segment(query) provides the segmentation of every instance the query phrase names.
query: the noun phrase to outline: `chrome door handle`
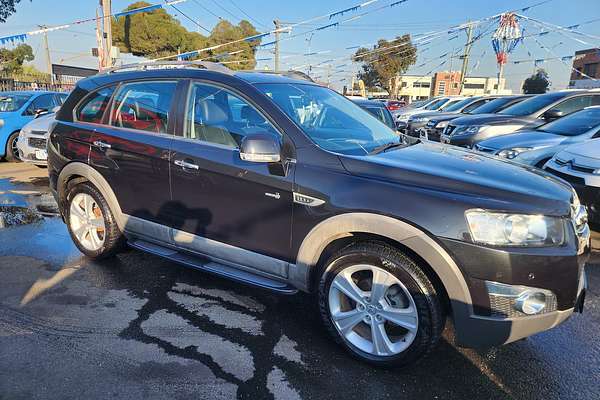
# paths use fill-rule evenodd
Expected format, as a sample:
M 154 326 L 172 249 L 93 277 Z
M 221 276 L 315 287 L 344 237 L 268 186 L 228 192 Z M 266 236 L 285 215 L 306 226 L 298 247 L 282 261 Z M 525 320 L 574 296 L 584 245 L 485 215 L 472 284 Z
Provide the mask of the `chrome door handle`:
M 106 149 L 110 149 L 111 147 L 111 145 L 102 141 L 98 141 L 100 140 L 92 142 L 94 145 L 100 148 Z
M 176 160 L 175 159 L 174 164 L 181 167 L 185 169 L 191 169 L 198 170 L 199 168 L 199 166 L 195 164 L 187 162 L 183 160 Z

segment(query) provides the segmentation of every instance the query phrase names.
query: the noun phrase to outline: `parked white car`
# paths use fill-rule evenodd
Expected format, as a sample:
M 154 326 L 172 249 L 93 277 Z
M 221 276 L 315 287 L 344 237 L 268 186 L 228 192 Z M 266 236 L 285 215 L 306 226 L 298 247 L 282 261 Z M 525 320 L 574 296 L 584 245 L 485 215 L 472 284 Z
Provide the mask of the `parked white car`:
M 55 114 L 51 113 L 38 117 L 27 124 L 21 129 L 18 140 L 17 145 L 21 161 L 31 163 L 44 168 L 47 164 L 47 154 L 46 147 L 49 127 L 54 121 Z
M 567 147 L 566 149 L 556 154 L 544 167 L 545 170 L 566 180 L 574 187 L 579 196 L 581 203 L 587 206 L 590 221 L 600 224 L 600 138 L 598 138 Z

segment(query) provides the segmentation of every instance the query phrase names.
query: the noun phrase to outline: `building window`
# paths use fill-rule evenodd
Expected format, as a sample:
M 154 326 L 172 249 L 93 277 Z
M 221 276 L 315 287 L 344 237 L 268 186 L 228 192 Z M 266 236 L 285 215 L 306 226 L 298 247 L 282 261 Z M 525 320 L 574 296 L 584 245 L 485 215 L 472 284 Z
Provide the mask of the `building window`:
M 414 82 L 413 85 L 414 88 L 429 88 L 430 86 L 430 82 Z
M 439 81 L 438 90 L 439 94 L 445 94 L 446 84 L 446 82 L 445 81 L 441 81 L 440 83 Z
M 407 87 L 407 82 L 402 82 L 401 86 L 402 88 Z
M 593 78 L 597 78 L 598 68 L 599 63 L 592 63 L 588 64 L 585 64 L 583 69 L 583 73 Z
M 485 87 L 485 85 L 484 84 L 466 83 L 464 85 L 465 90 L 466 89 L 484 89 Z

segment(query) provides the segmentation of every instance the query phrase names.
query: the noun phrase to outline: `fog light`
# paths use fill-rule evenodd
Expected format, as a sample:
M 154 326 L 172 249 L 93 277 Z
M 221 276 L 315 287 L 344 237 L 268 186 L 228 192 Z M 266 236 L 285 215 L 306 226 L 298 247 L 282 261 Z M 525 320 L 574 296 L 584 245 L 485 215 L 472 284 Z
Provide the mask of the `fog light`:
M 520 295 L 517 298 L 514 306 L 516 310 L 528 315 L 538 314 L 543 311 L 546 305 L 546 297 L 545 293 L 539 292 L 526 291 Z

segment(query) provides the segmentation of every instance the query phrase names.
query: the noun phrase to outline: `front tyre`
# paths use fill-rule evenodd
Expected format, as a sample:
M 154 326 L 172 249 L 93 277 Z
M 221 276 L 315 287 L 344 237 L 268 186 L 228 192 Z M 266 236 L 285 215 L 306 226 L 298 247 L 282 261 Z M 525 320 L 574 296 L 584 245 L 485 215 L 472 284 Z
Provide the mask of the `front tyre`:
M 380 366 L 400 366 L 412 363 L 433 349 L 440 337 L 445 321 L 443 310 L 436 289 L 423 271 L 413 260 L 397 250 L 377 242 L 365 242 L 351 245 L 343 249 L 329 259 L 319 285 L 319 304 L 321 317 L 327 329 L 337 342 L 358 359 Z
M 7 141 L 5 152 L 6 156 L 5 157 L 7 161 L 12 162 L 21 162 L 17 144 L 19 136 L 19 131 L 12 133 L 9 137 Z
M 113 215 L 106 201 L 99 191 L 91 183 L 85 182 L 75 186 L 69 191 L 67 199 L 66 220 L 70 236 L 79 250 L 88 257 L 95 259 L 100 259 L 112 256 L 123 248 L 125 240 L 118 228 Z

